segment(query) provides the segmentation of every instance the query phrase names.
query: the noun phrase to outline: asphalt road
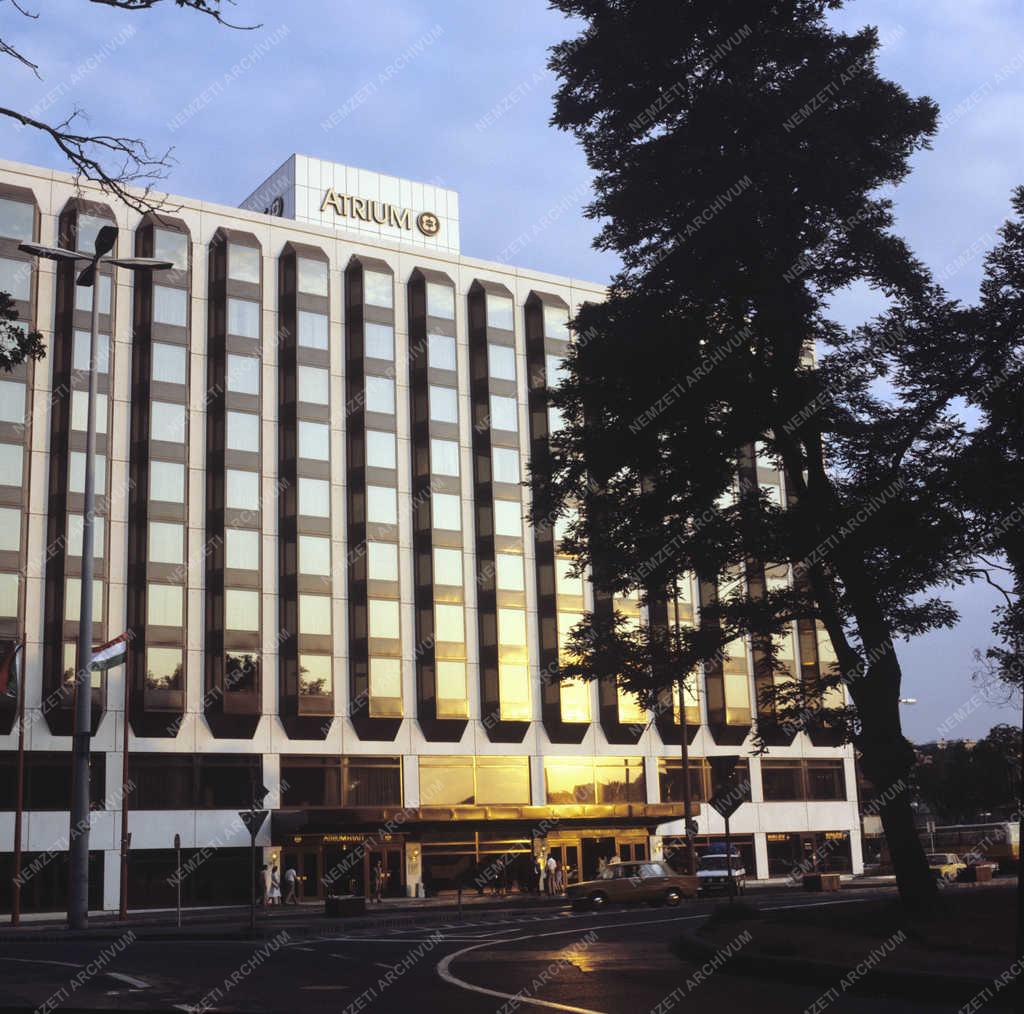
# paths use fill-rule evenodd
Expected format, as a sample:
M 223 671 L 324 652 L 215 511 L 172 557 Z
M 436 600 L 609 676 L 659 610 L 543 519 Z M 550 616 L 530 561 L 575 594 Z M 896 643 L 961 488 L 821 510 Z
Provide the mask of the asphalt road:
M 9 943 L 0 952 L 0 1010 L 67 1011 L 75 1010 L 224 1011 L 353 1014 L 361 1011 L 470 1014 L 552 1010 L 631 1014 L 665 1014 L 669 1010 L 800 1014 L 809 1011 L 928 1014 L 957 1011 L 970 997 L 950 997 L 948 1003 L 919 1003 L 876 996 L 847 994 L 816 1008 L 823 995 L 821 987 L 794 985 L 729 974 L 727 962 L 709 974 L 675 956 L 670 947 L 683 930 L 697 926 L 712 905 L 692 902 L 676 908 L 619 908 L 596 914 L 569 912 L 468 914 L 463 924 L 353 932 L 344 936 L 290 938 L 285 930 L 267 941 L 149 941 L 141 938 L 59 944 Z M 810 899 L 764 899 L 764 906 L 823 903 Z M 846 898 L 824 904 L 840 906 L 857 902 Z

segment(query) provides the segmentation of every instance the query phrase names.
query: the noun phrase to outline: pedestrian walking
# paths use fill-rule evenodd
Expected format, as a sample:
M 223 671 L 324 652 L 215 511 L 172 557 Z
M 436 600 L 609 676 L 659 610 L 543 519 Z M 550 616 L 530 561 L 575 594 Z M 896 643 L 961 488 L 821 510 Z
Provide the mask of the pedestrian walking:
M 382 903 L 387 876 L 382 860 L 378 860 L 374 866 L 372 873 L 372 897 L 375 902 Z
M 275 863 L 271 870 L 268 900 L 268 905 L 279 905 L 281 902 L 280 877 L 277 865 Z
M 545 865 L 546 874 L 545 879 L 545 891 L 548 896 L 553 896 L 555 893 L 558 864 L 553 854 L 549 854 L 548 858 Z
M 261 905 L 266 906 L 269 904 L 270 891 L 271 887 L 271 875 L 269 867 L 264 864 L 261 869 L 260 880 L 261 891 L 259 901 Z
M 298 881 L 298 877 L 297 872 L 294 866 L 291 866 L 285 871 L 284 878 L 286 890 L 284 903 L 298 904 L 296 892 Z
M 542 876 L 542 868 L 538 858 L 534 857 L 532 864 L 531 872 L 530 885 L 531 893 L 539 893 Z

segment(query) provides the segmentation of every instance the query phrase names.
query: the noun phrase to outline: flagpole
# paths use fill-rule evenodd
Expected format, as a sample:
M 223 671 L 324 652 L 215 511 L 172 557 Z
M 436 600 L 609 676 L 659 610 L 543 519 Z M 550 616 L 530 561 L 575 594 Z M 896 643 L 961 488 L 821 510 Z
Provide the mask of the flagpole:
M 16 803 L 14 833 L 14 857 L 13 864 L 11 925 L 20 925 L 21 884 L 20 879 L 22 849 L 22 822 L 24 803 L 24 760 L 25 738 L 25 710 L 26 680 L 19 678 L 17 683 L 18 691 L 18 745 Z M 12 662 L 15 668 L 15 673 L 20 677 L 17 667 L 18 663 L 18 652 L 24 649 L 24 641 L 15 650 L 15 656 Z
M 127 893 L 128 873 L 128 846 L 129 842 L 128 819 L 129 744 L 129 723 L 131 684 L 130 678 L 131 674 L 130 649 L 125 653 L 124 678 L 124 698 L 122 764 L 121 825 L 120 882 L 120 898 L 119 921 L 128 919 Z

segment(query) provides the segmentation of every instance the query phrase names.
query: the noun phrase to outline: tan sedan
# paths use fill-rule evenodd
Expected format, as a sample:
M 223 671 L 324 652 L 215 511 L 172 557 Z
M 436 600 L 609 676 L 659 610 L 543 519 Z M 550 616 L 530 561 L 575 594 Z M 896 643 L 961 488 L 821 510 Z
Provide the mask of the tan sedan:
M 684 897 L 694 898 L 697 894 L 697 882 L 695 877 L 676 873 L 667 863 L 659 861 L 611 863 L 597 879 L 574 884 L 565 892 L 575 908 L 601 908 L 610 903 L 646 902 L 656 904 L 678 905 Z

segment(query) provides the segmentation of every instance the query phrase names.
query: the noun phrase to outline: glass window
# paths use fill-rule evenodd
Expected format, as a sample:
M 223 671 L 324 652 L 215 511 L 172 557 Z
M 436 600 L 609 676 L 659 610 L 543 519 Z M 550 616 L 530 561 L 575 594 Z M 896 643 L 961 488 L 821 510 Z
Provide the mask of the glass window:
M 299 534 L 298 539 L 298 554 L 299 572 L 304 575 L 321 576 L 330 576 L 332 572 L 331 544 L 329 538 L 325 537 Z
M 524 609 L 498 608 L 498 617 L 499 644 L 503 646 L 525 647 L 527 643 L 526 636 L 526 614 Z
M 493 378 L 515 381 L 516 377 L 515 360 L 515 352 L 513 347 L 488 343 L 489 374 Z
M 227 301 L 227 329 L 229 334 L 245 337 L 259 338 L 260 332 L 260 304 L 253 301 L 229 297 Z
M 25 424 L 26 390 L 25 384 L 18 381 L 0 380 L 0 421 L 21 424 Z M 79 409 L 82 425 L 76 425 L 77 421 L 74 409 L 79 406 L 73 404 L 73 429 L 85 430 L 85 416 L 84 411 L 87 400 L 87 396 L 78 399 L 81 404 Z M 105 424 L 101 430 L 99 417 L 97 419 L 97 432 L 105 432 Z M 73 403 L 78 393 L 76 390 L 73 394 Z M 97 401 L 98 416 L 101 402 Z M 102 407 L 105 410 L 105 396 Z
M 499 710 L 501 721 L 527 721 L 531 720 L 529 670 L 525 664 L 517 664 L 499 661 Z
M 34 205 L 10 198 L 0 198 L 0 236 L 20 240 L 31 241 L 33 237 L 35 214 Z
M 69 457 L 69 492 L 84 494 L 85 466 L 85 452 L 72 451 Z M 98 454 L 95 459 L 95 491 L 103 491 L 106 487 L 106 457 Z M 19 456 L 22 448 L 18 448 Z
M 617 691 L 617 711 L 619 723 L 625 725 L 645 725 L 647 721 L 647 713 L 636 695 L 626 691 L 620 686 Z
M 499 447 L 492 447 L 493 477 L 495 482 L 514 483 L 518 484 L 520 480 L 519 452 L 515 449 Z
M 228 527 L 225 531 L 225 563 L 227 568 L 242 570 L 258 570 L 260 563 L 260 534 L 257 530 L 232 528 Z
M 439 530 L 456 531 L 461 531 L 462 524 L 461 517 L 461 502 L 458 495 L 435 492 L 431 493 L 432 519 L 432 527 Z
M 391 274 L 369 270 L 364 270 L 363 274 L 364 290 L 364 301 L 366 305 L 387 308 L 393 308 L 393 280 Z
M 435 662 L 436 680 L 435 694 L 437 717 L 442 718 L 455 718 L 468 717 L 466 662 L 454 660 L 438 660 Z
M 111 306 L 111 277 L 102 273 L 99 277 L 99 309 L 101 314 L 109 314 Z M 75 286 L 75 309 L 84 312 L 91 312 L 92 304 L 92 296 L 95 286 L 87 287 Z M 28 297 L 15 297 L 19 299 Z
M 523 560 L 521 556 L 517 554 L 497 553 L 495 558 L 496 564 L 496 578 L 498 590 L 515 591 L 525 591 Z
M 0 382 L 8 387 L 0 396 L 11 403 L 9 408 L 0 410 L 5 421 L 24 422 L 24 385 L 8 382 Z M 87 432 L 88 391 L 76 389 L 72 391 L 71 418 L 73 431 Z M 96 401 L 96 432 L 102 434 L 107 432 L 107 418 L 108 406 L 107 395 L 98 393 Z
M 231 692 L 237 692 L 244 691 L 251 692 L 255 690 L 260 670 L 260 658 L 256 654 L 230 651 L 225 654 L 225 688 Z
M 150 521 L 149 526 L 149 559 L 150 563 L 181 564 L 184 560 L 184 525 L 164 522 Z
M 562 412 L 554 406 L 549 405 L 547 409 L 549 434 L 554 435 L 558 433 L 565 428 L 565 418 Z
M 225 590 L 224 596 L 225 606 L 225 616 L 224 625 L 226 630 L 246 631 L 254 632 L 259 630 L 260 608 L 260 593 L 255 590 L 229 588 Z
M 529 763 L 529 757 L 504 757 L 482 756 L 476 758 L 476 805 L 497 804 L 527 804 L 531 803 Z
M 568 375 L 565 365 L 565 358 L 560 356 L 546 355 L 545 360 L 546 382 L 548 389 L 553 389 L 558 387 L 566 380 Z
M 300 458 L 322 461 L 329 461 L 330 455 L 330 433 L 328 424 L 303 420 L 298 421 L 298 450 Z
M 259 357 L 228 353 L 226 365 L 226 387 L 228 391 L 238 393 L 258 396 L 260 391 L 260 378 L 261 362 Z
M 368 485 L 366 493 L 367 497 L 367 520 L 372 523 L 385 524 L 397 524 L 397 492 L 394 488 Z
M 576 760 L 546 758 L 544 762 L 547 802 L 554 805 L 595 803 L 594 771 L 593 762 L 590 758 Z
M 521 538 L 523 517 L 521 503 L 517 501 L 505 500 L 494 500 L 494 506 L 495 530 L 496 534 L 511 537 Z
M 181 649 L 162 647 L 146 647 L 146 688 L 156 690 L 183 690 L 183 653 Z
M 73 334 L 73 355 L 72 364 L 73 370 L 86 373 L 90 365 L 90 332 L 82 330 L 75 330 Z M 97 339 L 96 368 L 99 374 L 109 374 L 110 339 L 108 335 L 98 334 Z
M 398 640 L 400 636 L 400 610 L 398 601 L 375 599 L 370 599 L 368 605 L 368 629 L 369 637 L 374 638 Z
M 434 609 L 435 617 L 435 639 L 440 642 L 459 644 L 464 644 L 465 640 L 464 615 L 464 610 L 462 605 L 443 603 L 435 603 Z
M 453 423 L 458 424 L 458 391 L 454 388 L 432 385 L 429 389 L 429 405 L 431 421 Z
M 492 429 L 514 432 L 518 432 L 518 411 L 516 398 L 490 394 L 490 424 Z
M 79 578 L 66 578 L 65 607 L 65 621 L 76 622 L 80 620 L 80 608 L 81 582 Z M 103 581 L 97 578 L 93 583 L 93 622 L 103 622 Z
M 321 655 L 299 654 L 299 694 L 305 696 L 330 696 L 333 692 L 332 658 L 327 655 Z
M 332 606 L 330 596 L 323 595 L 299 594 L 299 634 L 329 636 L 331 632 L 331 622 Z
M 394 361 L 394 331 L 391 325 L 372 322 L 364 322 L 364 333 L 365 356 L 379 360 Z
M 95 251 L 96 240 L 99 232 L 105 226 L 115 226 L 113 222 L 104 217 L 87 214 L 79 214 L 76 221 L 77 250 L 91 253 Z
M 175 443 L 184 443 L 185 438 L 186 410 L 184 405 L 157 401 L 151 401 L 151 428 L 150 435 L 151 439 Z
M 27 301 L 31 299 L 32 262 L 28 261 L 16 260 L 9 258 L 0 258 L 0 291 L 6 291 L 15 299 Z
M 297 269 L 298 291 L 318 296 L 327 297 L 329 293 L 329 272 L 327 262 L 303 257 L 297 257 Z
M 646 793 L 642 758 L 598 758 L 595 765 L 598 804 L 640 803 L 646 802 Z
M 463 581 L 463 568 L 462 551 L 458 549 L 433 546 L 433 580 L 435 584 L 457 587 L 462 587 Z
M 398 562 L 398 548 L 397 544 L 385 542 L 369 541 L 367 545 L 367 575 L 370 580 L 394 582 L 399 581 Z
M 7 618 L 18 616 L 19 575 L 15 573 L 0 573 L 0 616 Z
M 181 627 L 183 623 L 184 589 L 178 585 L 156 584 L 152 583 L 147 586 L 147 623 L 151 625 L 169 627 Z
M 390 432 L 367 429 L 365 434 L 366 444 L 366 466 L 385 469 L 396 469 L 396 441 L 395 434 Z
M 590 721 L 590 697 L 589 684 L 582 680 L 571 680 L 560 682 L 560 703 L 561 721 L 568 723 L 586 723 Z
M 459 446 L 457 442 L 435 438 L 431 438 L 431 470 L 434 475 L 459 476 Z
M 24 451 L 23 446 L 14 444 L 0 443 L 0 484 L 11 486 L 20 486 L 22 482 Z M 84 455 L 83 457 L 83 469 L 84 467 Z
M 390 378 L 371 375 L 367 375 L 365 379 L 366 391 L 366 409 L 370 411 L 393 415 L 395 411 L 395 382 Z
M 543 311 L 544 325 L 544 333 L 546 337 L 564 340 L 569 340 L 569 309 L 555 306 L 544 305 Z
M 185 468 L 183 464 L 155 460 L 150 462 L 150 500 L 172 503 L 183 503 L 185 496 Z
M 842 760 L 813 759 L 806 762 L 807 784 L 807 798 L 815 801 L 847 800 L 844 767 Z
M 763 797 L 765 801 L 795 801 L 804 799 L 802 786 L 800 761 L 773 761 L 763 760 L 762 765 L 762 779 Z
M 186 349 L 182 346 L 154 342 L 152 346 L 152 381 L 177 384 L 186 384 L 187 364 Z
M 186 328 L 188 320 L 188 291 L 184 289 L 158 285 L 153 285 L 153 323 L 159 323 Z
M 299 514 L 308 516 L 325 518 L 330 516 L 330 486 L 329 481 L 304 477 L 298 477 L 298 508 Z
M 555 560 L 556 580 L 556 591 L 559 596 L 583 596 L 583 580 L 581 575 L 573 576 L 574 561 L 560 558 Z
M 13 508 L 1 507 L 0 512 L 0 551 L 11 551 L 16 552 L 20 550 L 21 534 L 21 511 Z M 71 523 L 74 517 L 72 515 L 69 519 L 69 535 L 71 530 Z M 79 538 L 79 548 L 78 553 L 73 555 L 81 555 L 81 543 Z M 81 532 L 81 517 L 78 518 L 79 530 Z
M 329 321 L 327 316 L 323 314 L 299 309 L 297 313 L 297 342 L 299 346 L 323 350 L 327 350 L 329 346 Z
M 420 797 L 434 805 L 472 805 L 475 800 L 475 787 L 473 757 L 430 757 L 421 755 L 419 759 L 420 777 Z
M 258 453 L 260 446 L 260 418 L 257 414 L 233 411 L 228 410 L 226 414 L 227 449 L 253 453 Z
M 511 297 L 489 294 L 486 299 L 487 317 L 487 326 L 507 330 L 514 330 L 514 305 Z
M 231 280 L 259 284 L 260 282 L 261 251 L 255 247 L 242 245 L 235 243 L 228 243 L 228 276 Z
M 298 395 L 299 400 L 310 404 L 329 405 L 329 372 L 325 369 L 299 364 L 297 377 Z
M 371 715 L 400 715 L 402 693 L 401 660 L 394 658 L 369 658 L 369 690 L 371 701 Z M 396 702 L 394 706 L 382 707 L 380 703 L 386 701 Z
M 426 282 L 426 303 L 428 316 L 453 320 L 455 316 L 455 292 L 453 287 L 445 284 L 430 282 Z
M 456 353 L 456 339 L 452 336 L 430 333 L 428 337 L 428 367 L 453 371 L 457 370 Z
M 260 505 L 259 482 L 259 473 L 234 469 L 226 469 L 226 506 L 231 509 L 246 510 L 258 510 Z M 301 505 L 303 480 L 299 479 L 299 496 Z
M 189 238 L 187 234 L 156 228 L 154 232 L 154 257 L 160 260 L 171 261 L 175 270 L 184 271 L 188 269 L 189 259 Z

